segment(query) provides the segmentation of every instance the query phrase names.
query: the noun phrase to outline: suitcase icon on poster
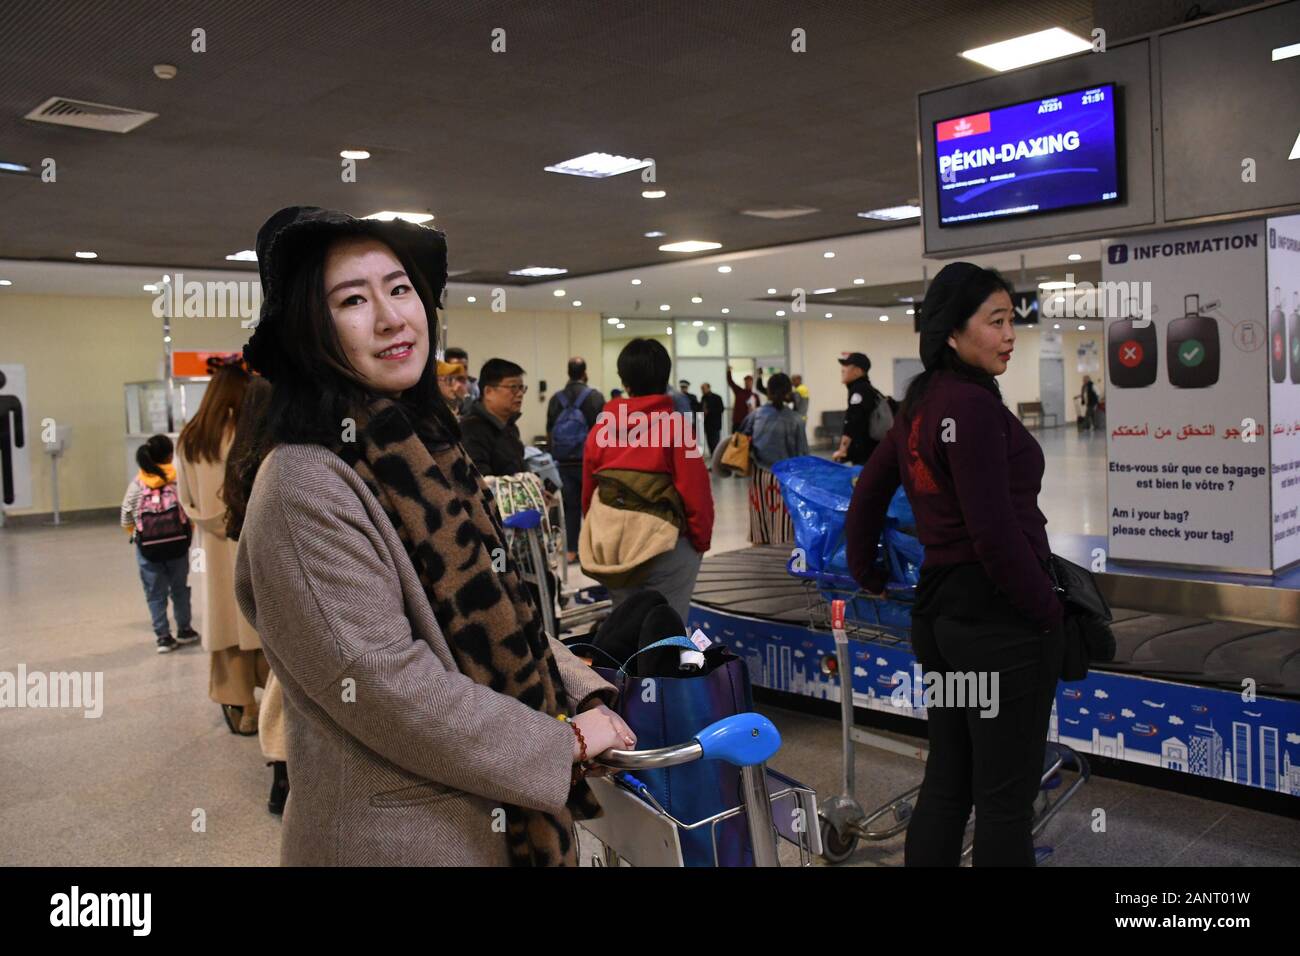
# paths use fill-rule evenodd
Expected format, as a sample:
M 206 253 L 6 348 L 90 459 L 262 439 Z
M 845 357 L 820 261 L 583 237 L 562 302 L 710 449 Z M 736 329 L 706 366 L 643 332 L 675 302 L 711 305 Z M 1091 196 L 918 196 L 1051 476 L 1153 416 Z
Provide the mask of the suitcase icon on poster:
M 1135 328 L 1133 319 L 1123 319 L 1112 323 L 1108 330 L 1108 349 L 1109 383 L 1117 387 L 1128 388 L 1146 387 L 1154 383 L 1157 373 L 1157 346 L 1154 325 L 1150 320 Z
M 1200 314 L 1199 295 L 1187 295 L 1185 299 L 1185 316 L 1170 322 L 1167 331 L 1167 361 L 1170 384 L 1181 388 L 1199 388 L 1212 386 L 1219 380 L 1220 346 L 1218 324 L 1214 318 Z

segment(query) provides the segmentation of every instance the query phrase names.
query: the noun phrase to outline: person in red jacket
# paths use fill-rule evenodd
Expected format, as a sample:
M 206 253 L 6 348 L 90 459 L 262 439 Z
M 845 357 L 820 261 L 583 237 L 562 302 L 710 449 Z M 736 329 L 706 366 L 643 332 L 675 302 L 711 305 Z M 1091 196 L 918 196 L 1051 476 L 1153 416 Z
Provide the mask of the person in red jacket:
M 1064 655 L 1063 609 L 1046 567 L 1050 556 L 1045 517 L 1036 505 L 1046 460 L 1038 443 L 1003 403 L 994 377 L 1006 371 L 1015 343 L 1011 289 L 998 273 L 964 262 L 945 265 L 928 290 L 921 309 L 920 356 L 925 370 L 913 379 L 893 425 L 858 477 L 846 522 L 847 557 L 851 574 L 869 592 L 880 593 L 886 577 L 874 562 L 889 502 L 901 479 L 912 506 L 925 555 L 912 614 L 912 646 L 925 674 L 941 676 L 944 687 L 956 687 L 956 675 L 972 675 L 994 689 L 991 703 L 944 699 L 926 708 L 930 752 L 919 797 L 906 834 L 905 865 L 958 866 L 971 805 L 975 807 L 974 865 L 1035 865 L 1031 824 L 1042 771 L 1050 714 Z
M 607 583 L 615 607 L 637 589 L 650 588 L 660 591 L 685 622 L 702 555 L 710 548 L 714 511 L 708 471 L 689 419 L 674 409 L 672 398 L 666 394 L 672 359 L 659 341 L 638 338 L 629 342 L 620 353 L 616 367 L 628 395 L 608 401 L 588 435 L 583 458 L 582 510 L 586 521 L 580 543 L 583 570 Z

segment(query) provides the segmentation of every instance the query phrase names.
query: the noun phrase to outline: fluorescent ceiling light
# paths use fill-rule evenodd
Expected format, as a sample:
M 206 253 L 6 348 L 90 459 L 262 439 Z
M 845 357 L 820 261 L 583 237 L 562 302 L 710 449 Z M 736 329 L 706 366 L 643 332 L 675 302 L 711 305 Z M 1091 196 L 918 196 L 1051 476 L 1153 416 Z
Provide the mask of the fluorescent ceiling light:
M 732 267 L 727 265 L 717 266 L 717 271 L 723 274 L 727 274 L 732 272 Z
M 663 231 L 653 230 L 644 233 L 644 237 L 649 238 L 657 238 L 662 237 L 666 235 Z
M 607 178 L 651 165 L 651 161 L 620 156 L 602 152 L 593 152 L 543 168 L 550 172 L 594 178 Z
M 20 163 L 0 162 L 0 170 L 11 172 L 21 173 L 30 171 L 30 167 Z
M 1272 61 L 1277 61 L 1293 57 L 1300 56 L 1300 43 L 1290 44 L 1290 45 L 1273 49 L 1271 57 Z
M 778 220 L 798 217 L 819 212 L 818 208 L 797 206 L 799 207 L 770 208 L 748 209 L 742 210 L 741 214 L 749 216 L 774 220 Z
M 433 214 L 427 213 L 384 210 L 362 217 L 366 219 L 385 221 L 400 220 L 416 224 L 422 224 L 435 218 Z
M 1053 28 L 964 51 L 960 55 L 965 58 L 1001 72 L 1093 49 L 1090 42 L 1059 27 Z
M 915 205 L 898 205 L 900 206 L 886 207 L 857 213 L 858 217 L 862 218 L 887 221 L 895 221 L 919 217 L 922 211 L 920 207 Z
M 225 260 L 236 261 L 248 261 L 257 262 L 257 257 L 255 251 L 251 250 L 243 250 L 236 253 L 225 256 Z
M 532 277 L 541 277 L 565 274 L 569 271 L 563 268 L 530 266 L 520 270 L 510 270 L 509 274 Z
M 855 278 L 853 281 L 855 285 L 860 285 L 865 284 L 865 279 L 861 278 Z
M 711 250 L 721 248 L 721 243 L 708 241 L 694 240 L 686 240 L 660 245 L 658 249 L 665 252 L 681 252 L 685 253 Z
M 662 190 L 646 190 L 642 192 L 642 197 L 648 199 L 655 199 L 664 198 L 666 195 L 666 191 Z
M 1039 289 L 1046 291 L 1060 290 L 1067 289 L 1071 289 L 1075 288 L 1076 283 L 1072 281 L 1048 281 L 1039 283 Z
M 362 160 L 370 158 L 370 153 L 366 150 L 360 150 L 347 149 L 340 151 L 340 157 L 345 159 Z
M 11 286 L 13 281 L 5 279 L 0 279 L 0 286 Z M 147 285 L 145 288 L 148 289 Z
M 814 290 L 814 294 L 827 294 L 834 293 L 838 290 L 833 287 L 818 289 Z
M 90 251 L 78 251 L 74 253 L 77 258 L 86 259 L 92 259 L 97 258 L 97 253 Z

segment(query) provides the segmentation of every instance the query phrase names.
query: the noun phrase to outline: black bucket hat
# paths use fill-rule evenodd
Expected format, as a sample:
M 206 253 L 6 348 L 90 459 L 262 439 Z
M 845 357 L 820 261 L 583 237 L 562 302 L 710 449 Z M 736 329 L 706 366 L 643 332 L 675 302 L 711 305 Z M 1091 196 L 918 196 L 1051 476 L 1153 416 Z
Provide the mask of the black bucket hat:
M 244 358 L 250 367 L 272 381 L 283 364 L 277 326 L 282 320 L 284 282 L 297 255 L 316 248 L 318 244 L 349 236 L 373 237 L 387 244 L 409 269 L 417 270 L 422 281 L 414 283 L 419 292 L 421 284 L 433 301 L 423 301 L 432 331 L 436 328 L 435 311 L 440 305 L 447 278 L 447 246 L 443 232 L 398 219 L 388 221 L 356 218 L 346 213 L 313 206 L 290 206 L 275 212 L 258 230 L 256 248 L 262 291 L 262 301 L 258 324 L 244 350 Z

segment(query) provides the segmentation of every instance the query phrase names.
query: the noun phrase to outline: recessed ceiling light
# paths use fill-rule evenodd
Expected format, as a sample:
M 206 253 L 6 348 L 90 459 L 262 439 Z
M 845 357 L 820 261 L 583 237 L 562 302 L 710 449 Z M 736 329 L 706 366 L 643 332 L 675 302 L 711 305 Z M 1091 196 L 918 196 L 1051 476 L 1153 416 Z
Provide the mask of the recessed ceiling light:
M 702 297 L 698 296 L 693 296 L 690 301 L 695 304 L 699 304 L 703 301 Z
M 860 285 L 865 284 L 865 279 L 861 278 L 855 278 L 853 281 L 855 285 Z
M 719 311 L 723 314 L 729 314 L 730 310 L 729 308 L 724 307 Z
M 0 162 L 0 170 L 10 172 L 21 173 L 30 171 L 30 167 L 20 163 Z
M 340 151 L 340 157 L 347 159 L 360 160 L 364 160 L 370 158 L 370 152 L 366 150 L 345 149 Z
M 417 212 L 384 210 L 362 217 L 366 219 L 385 221 L 401 220 L 415 224 L 422 224 L 436 218 L 433 214 L 425 212 Z
M 171 343 L 172 339 L 171 335 L 167 334 L 169 335 L 164 335 L 163 339 L 164 343 Z
M 607 319 L 607 324 L 614 325 L 618 325 L 620 321 L 618 317 L 611 317 Z
M 919 217 L 922 211 L 920 207 L 915 205 L 898 205 L 900 206 L 886 207 L 857 213 L 857 217 L 885 221 L 896 221 Z
M 674 331 L 672 326 L 667 326 L 666 329 L 666 334 L 671 335 L 672 335 Z
M 906 310 L 906 314 L 910 315 L 914 315 L 915 314 L 915 310 L 911 308 L 910 308 Z
M 1034 323 L 1029 323 L 1026 328 L 1034 328 L 1036 327 Z
M 1086 331 L 1086 326 L 1081 324 L 1076 328 L 1080 331 Z
M 151 293 L 158 293 L 158 287 L 153 284 L 145 284 L 141 287 L 143 291 Z M 0 284 L 5 284 L 4 282 L 0 281 Z
M 833 313 L 829 312 L 827 312 L 824 317 L 829 319 L 833 317 Z
M 707 331 L 712 332 L 716 332 L 717 330 L 716 326 L 709 326 L 707 330 Z
M 13 281 L 6 279 L 0 279 L 0 286 L 11 286 Z M 145 286 L 145 290 L 150 290 L 150 286 Z M 151 290 L 156 292 L 156 289 Z
M 477 301 L 476 297 L 471 295 L 467 297 L 467 302 L 471 303 L 475 303 Z
M 563 268 L 530 266 L 523 269 L 517 270 L 510 270 L 509 274 L 532 277 L 541 277 L 565 274 L 569 271 Z
M 555 164 L 544 167 L 545 171 L 594 178 L 603 178 L 618 175 L 651 165 L 651 161 L 632 158 L 601 152 L 593 152 Z
M 965 58 L 1001 72 L 1093 49 L 1090 42 L 1059 27 L 1053 28 L 964 51 L 960 55 Z
M 617 329 L 621 330 L 626 328 L 626 325 L 621 322 L 617 325 Z
M 1040 282 L 1039 289 L 1046 291 L 1051 291 L 1065 289 L 1073 289 L 1077 283 L 1070 281 L 1063 281 L 1056 281 Z
M 553 295 L 558 298 L 559 297 L 564 297 L 566 294 L 566 290 L 562 289 L 553 290 Z
M 571 304 L 574 307 L 582 307 L 582 300 L 573 300 Z
M 1053 325 L 1054 330 L 1055 329 L 1059 331 L 1060 327 L 1059 323 Z
M 890 321 L 888 315 L 883 314 L 879 316 L 879 321 L 884 322 Z
M 783 310 L 777 310 L 775 314 L 776 314 L 777 317 L 784 317 L 787 313 Z
M 1054 301 L 1059 303 L 1065 301 L 1065 295 L 1058 295 L 1054 297 Z
M 704 323 L 702 320 L 695 320 L 691 323 L 693 327 L 702 327 Z
M 633 278 L 635 279 L 630 280 L 632 285 L 636 286 L 642 284 L 642 280 L 638 278 Z
M 685 253 L 711 250 L 721 248 L 721 243 L 709 241 L 695 240 L 686 240 L 660 245 L 658 249 L 665 252 L 681 252 Z
M 257 257 L 254 250 L 243 250 L 236 253 L 225 256 L 225 259 L 231 261 L 257 261 Z
M 832 286 L 827 288 L 819 289 L 814 290 L 814 294 L 829 294 L 834 293 L 838 290 Z
M 828 251 L 822 254 L 824 258 L 830 259 L 835 257 L 835 253 L 832 251 Z
M 642 192 L 642 197 L 648 199 L 655 199 L 664 198 L 666 195 L 666 191 L 662 190 L 646 190 Z
M 717 271 L 720 273 L 727 274 L 732 272 L 732 267 L 727 265 L 717 266 Z
M 644 233 L 644 237 L 649 238 L 657 238 L 662 237 L 666 235 L 663 231 L 653 230 L 648 232 Z
M 90 251 L 78 251 L 74 253 L 77 258 L 86 259 L 93 259 L 97 258 L 97 253 Z
M 1082 255 L 1077 253 L 1072 253 L 1067 256 L 1068 261 L 1079 261 L 1082 259 Z
M 660 311 L 669 311 L 671 307 L 669 304 L 660 304 Z
M 793 218 L 818 212 L 816 207 L 797 207 L 745 209 L 740 212 L 744 215 L 774 220 Z

